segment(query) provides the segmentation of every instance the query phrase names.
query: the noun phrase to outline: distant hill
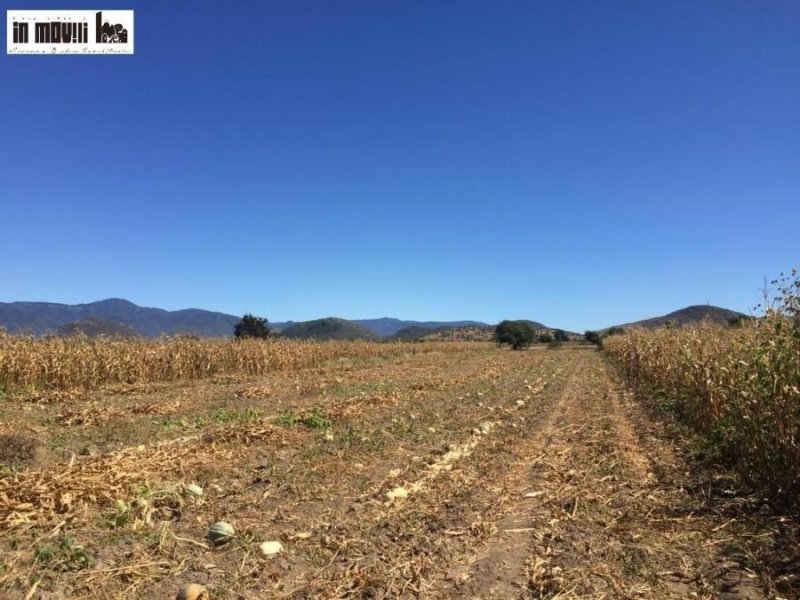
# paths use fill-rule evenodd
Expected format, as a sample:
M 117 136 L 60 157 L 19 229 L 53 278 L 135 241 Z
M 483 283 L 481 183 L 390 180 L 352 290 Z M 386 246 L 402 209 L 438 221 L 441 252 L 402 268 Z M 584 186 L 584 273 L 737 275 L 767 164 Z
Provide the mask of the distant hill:
M 644 328 L 651 329 L 664 326 L 668 321 L 677 326 L 689 324 L 695 324 L 705 321 L 726 326 L 731 319 L 748 316 L 743 313 L 710 305 L 694 305 L 678 310 L 674 311 L 666 315 L 661 316 L 624 324 L 618 326 L 625 328 Z
M 399 332 L 406 329 L 411 329 L 429 332 L 437 329 L 464 326 L 489 326 L 485 323 L 474 321 L 422 321 L 404 320 L 387 317 L 376 319 L 354 319 L 348 321 L 365 327 L 380 337 L 393 337 Z M 268 325 L 272 331 L 278 333 L 298 322 L 292 321 L 272 322 Z
M 461 326 L 457 327 L 453 327 L 436 329 L 421 337 L 420 339 L 430 341 L 490 341 L 494 339 L 495 330 L 494 326 Z
M 309 321 L 293 323 L 281 331 L 280 335 L 284 337 L 298 339 L 335 340 L 378 340 L 381 336 L 357 322 L 332 317 Z
M 389 337 L 394 340 L 412 340 L 419 339 L 433 332 L 438 331 L 438 329 L 434 329 L 432 330 L 424 327 L 416 326 L 409 326 L 397 331 Z
M 392 336 L 400 330 L 412 327 L 416 327 L 429 330 L 439 329 L 443 327 L 476 326 L 488 326 L 483 322 L 465 320 L 461 321 L 427 321 L 423 322 L 408 320 L 403 320 L 387 317 L 376 319 L 364 319 L 351 321 L 369 329 L 380 336 Z
M 283 330 L 296 323 L 295 321 L 286 321 L 284 322 L 269 322 L 268 327 L 271 333 L 278 334 L 282 332 Z
M 76 335 L 84 335 L 91 338 L 104 336 L 109 337 L 140 337 L 139 333 L 129 325 L 122 323 L 94 317 L 89 317 L 84 319 L 63 325 L 56 330 L 55 334 L 59 336 L 66 337 Z
M 38 335 L 56 331 L 61 327 L 74 322 L 89 318 L 97 318 L 124 324 L 129 326 L 142 335 L 148 337 L 189 333 L 209 337 L 232 336 L 234 324 L 239 321 L 239 317 L 227 314 L 197 309 L 190 309 L 171 311 L 155 308 L 141 307 L 124 299 L 109 299 L 86 304 L 71 305 L 41 302 L 22 302 L 0 303 L 0 327 L 4 327 L 9 333 L 27 333 Z
M 467 325 L 465 326 L 446 326 L 433 329 L 417 326 L 412 326 L 401 329 L 391 336 L 390 339 L 395 340 L 437 340 L 480 341 L 492 340 L 494 334 L 495 326 L 489 325 Z
M 539 322 L 528 320 L 523 320 L 525 319 L 519 321 L 531 325 L 534 329 L 541 330 L 545 329 L 548 330 L 554 330 L 554 328 L 549 327 Z

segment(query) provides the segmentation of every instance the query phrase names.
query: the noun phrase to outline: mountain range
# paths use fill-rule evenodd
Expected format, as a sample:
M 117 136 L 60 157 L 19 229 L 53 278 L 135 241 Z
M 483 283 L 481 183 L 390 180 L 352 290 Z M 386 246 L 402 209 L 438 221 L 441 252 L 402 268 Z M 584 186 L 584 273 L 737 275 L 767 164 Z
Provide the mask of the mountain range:
M 407 328 L 420 328 L 426 330 L 431 330 L 445 327 L 450 328 L 454 327 L 475 326 L 488 326 L 488 324 L 476 321 L 462 320 L 464 321 L 422 321 L 404 320 L 386 317 L 375 319 L 362 319 L 350 320 L 349 322 L 362 326 L 382 337 L 390 337 Z M 285 322 L 270 322 L 270 329 L 281 332 L 297 323 L 293 321 Z
M 72 305 L 43 302 L 20 302 L 0 303 L 0 327 L 11 333 L 41 335 L 50 334 L 63 335 L 80 332 L 90 335 L 140 335 L 146 337 L 157 337 L 163 335 L 194 334 L 206 337 L 224 337 L 232 335 L 233 329 L 241 317 L 228 314 L 198 309 L 186 309 L 174 311 L 139 306 L 127 300 L 114 298 L 91 303 Z M 269 324 L 271 330 L 296 338 L 339 339 L 375 339 L 391 336 L 404 328 L 415 327 L 427 330 L 465 326 L 489 326 L 476 321 L 429 322 L 407 321 L 388 317 L 348 321 L 332 317 L 305 322 L 278 322 Z
M 0 303 L 0 327 L 4 327 L 9 333 L 30 333 L 36 335 L 54 333 L 61 327 L 90 318 L 101 319 L 127 325 L 144 337 L 154 337 L 189 333 L 212 337 L 219 337 L 232 335 L 234 325 L 239 321 L 239 317 L 222 313 L 196 309 L 188 309 L 172 311 L 156 308 L 141 307 L 127 300 L 114 298 L 85 304 L 71 305 L 41 302 L 22 302 Z
M 20 302 L 0 303 L 0 328 L 12 333 L 69 335 L 79 332 L 92 336 L 104 335 L 157 337 L 163 335 L 193 334 L 205 337 L 226 337 L 232 335 L 233 329 L 240 317 L 228 314 L 198 309 L 186 309 L 173 311 L 139 306 L 127 300 L 113 298 L 91 303 L 72 305 L 43 302 Z M 429 338 L 434 333 L 439 337 L 454 337 L 450 331 L 484 335 L 493 325 L 476 321 L 412 321 L 386 317 L 375 319 L 347 320 L 331 317 L 312 321 L 270 323 L 270 328 L 288 337 L 326 339 L 412 339 Z M 659 327 L 669 321 L 677 325 L 705 320 L 723 324 L 744 314 L 708 305 L 688 306 L 667 315 L 621 325 L 625 327 Z M 529 321 L 536 329 L 553 329 L 538 322 Z

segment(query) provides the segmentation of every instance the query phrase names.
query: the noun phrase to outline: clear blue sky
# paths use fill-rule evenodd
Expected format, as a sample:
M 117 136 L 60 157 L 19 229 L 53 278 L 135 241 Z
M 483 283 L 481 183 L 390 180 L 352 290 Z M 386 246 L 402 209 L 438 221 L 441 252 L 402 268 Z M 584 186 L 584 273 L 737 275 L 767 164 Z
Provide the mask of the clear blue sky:
M 12 8 L 134 8 L 136 54 L 132 57 L 0 56 L 0 301 L 35 300 L 76 303 L 116 296 L 167 309 L 197 307 L 239 314 L 250 311 L 275 321 L 336 315 L 347 318 L 476 319 L 529 318 L 572 330 L 597 328 L 705 302 L 745 310 L 757 303 L 761 280 L 800 263 L 800 2 L 788 1 L 651 2 L 297 1 L 244 3 L 17 1 Z

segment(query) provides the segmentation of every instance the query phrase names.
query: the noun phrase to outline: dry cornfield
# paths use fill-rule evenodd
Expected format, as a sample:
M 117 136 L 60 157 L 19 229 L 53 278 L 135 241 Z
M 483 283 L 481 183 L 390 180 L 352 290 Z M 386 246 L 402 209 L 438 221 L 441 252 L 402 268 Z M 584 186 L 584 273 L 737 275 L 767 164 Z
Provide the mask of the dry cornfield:
M 8 335 L 0 333 L 0 389 L 33 388 L 48 390 L 94 389 L 109 384 L 138 384 L 230 376 L 254 376 L 273 371 L 294 369 L 311 366 L 336 357 L 358 357 L 381 356 L 404 352 L 458 351 L 464 348 L 454 343 L 442 344 L 384 343 L 355 341 L 323 342 L 306 342 L 282 340 L 222 340 L 187 337 L 165 338 L 158 340 L 126 339 L 90 339 L 85 337 L 41 338 Z
M 617 360 L 627 374 L 643 387 L 645 395 L 676 414 L 706 436 L 712 448 L 722 460 L 735 464 L 746 479 L 758 488 L 763 489 L 775 500 L 793 506 L 800 506 L 800 323 L 795 292 L 800 286 L 793 284 L 784 291 L 777 308 L 768 310 L 764 318 L 744 321 L 733 327 L 706 325 L 633 332 L 607 337 L 604 346 Z
M 0 401 L 0 599 L 173 599 L 184 584 L 204 585 L 212 600 L 272 598 L 797 598 L 800 593 L 797 519 L 765 507 L 763 497 L 743 489 L 734 473 L 696 460 L 689 430 L 674 430 L 644 411 L 610 363 L 592 345 L 575 343 L 516 352 L 483 343 L 369 344 L 228 343 L 181 340 L 141 342 L 3 340 L 34 362 L 15 361 L 13 385 Z M 210 526 L 221 520 L 233 527 L 233 536 L 216 545 L 208 535 Z M 54 368 L 63 351 L 85 353 Z

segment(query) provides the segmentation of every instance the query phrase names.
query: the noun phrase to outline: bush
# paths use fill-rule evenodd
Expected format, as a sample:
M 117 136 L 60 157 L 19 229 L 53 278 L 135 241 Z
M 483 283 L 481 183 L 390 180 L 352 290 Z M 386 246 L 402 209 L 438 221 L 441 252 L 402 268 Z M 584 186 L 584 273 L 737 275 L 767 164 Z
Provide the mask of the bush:
M 589 342 L 598 346 L 602 346 L 602 342 L 601 337 L 597 332 L 593 331 L 589 331 L 587 330 L 584 335 L 584 339 Z
M 548 344 L 554 341 L 554 339 L 551 333 L 547 331 L 543 331 L 545 332 L 540 333 L 538 339 L 539 342 Z
M 569 337 L 567 333 L 564 331 L 559 329 L 555 329 L 553 333 L 554 339 L 555 341 L 560 342 L 564 342 L 569 341 Z
M 504 320 L 496 327 L 495 334 L 495 339 L 499 345 L 508 344 L 515 350 L 520 350 L 528 346 L 534 342 L 536 338 L 536 332 L 531 324 L 523 321 L 514 321 Z
M 245 314 L 242 318 L 234 327 L 234 334 L 236 338 L 254 338 L 265 339 L 269 337 L 268 321 L 266 319 L 249 314 Z

